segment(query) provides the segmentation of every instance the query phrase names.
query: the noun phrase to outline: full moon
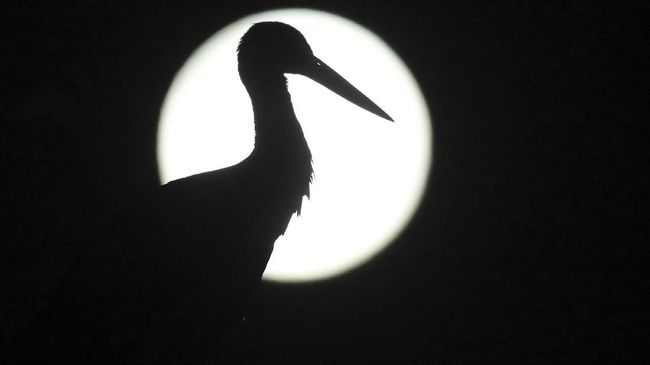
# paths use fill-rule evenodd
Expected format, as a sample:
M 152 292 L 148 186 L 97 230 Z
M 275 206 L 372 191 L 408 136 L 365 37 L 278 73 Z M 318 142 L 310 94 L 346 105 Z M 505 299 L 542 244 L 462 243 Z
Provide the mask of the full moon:
M 263 279 L 279 282 L 298 282 L 322 280 L 343 274 L 367 262 L 391 243 L 404 228 L 414 214 L 426 186 L 432 159 L 432 129 L 426 102 L 414 77 L 399 56 L 378 36 L 357 23 L 326 12 L 303 9 L 284 9 L 252 14 L 219 30 L 192 53 L 174 78 L 161 109 L 158 131 L 157 154 L 161 183 L 203 172 L 223 168 L 240 162 L 252 152 L 254 140 L 253 113 L 249 97 L 238 76 L 236 50 L 240 38 L 252 24 L 263 21 L 278 21 L 291 25 L 302 33 L 316 55 L 377 104 L 394 119 L 392 123 L 358 107 L 309 79 L 298 75 L 287 75 L 293 106 L 313 155 L 314 176 L 310 199 L 304 199 L 301 216 L 292 216 L 287 232 L 277 240 Z

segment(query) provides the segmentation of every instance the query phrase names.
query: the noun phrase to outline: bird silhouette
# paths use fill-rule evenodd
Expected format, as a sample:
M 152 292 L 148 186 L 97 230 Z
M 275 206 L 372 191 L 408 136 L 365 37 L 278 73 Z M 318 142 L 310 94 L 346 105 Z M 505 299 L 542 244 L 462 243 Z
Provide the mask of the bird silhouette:
M 247 300 L 259 282 L 277 238 L 284 233 L 293 214 L 300 213 L 303 197 L 308 197 L 312 174 L 312 156 L 292 107 L 285 74 L 302 74 L 316 81 L 353 103 L 387 120 L 392 120 L 384 111 L 314 55 L 303 35 L 291 26 L 276 22 L 255 23 L 242 37 L 238 49 L 239 74 L 252 102 L 255 126 L 255 146 L 250 155 L 237 165 L 172 181 L 115 215 L 100 229 L 96 230 L 51 301 L 50 307 L 26 334 L 14 342 L 5 355 L 6 364 L 139 364 L 143 363 L 160 364 L 200 363 L 212 350 L 216 352 L 225 330 L 241 321 Z

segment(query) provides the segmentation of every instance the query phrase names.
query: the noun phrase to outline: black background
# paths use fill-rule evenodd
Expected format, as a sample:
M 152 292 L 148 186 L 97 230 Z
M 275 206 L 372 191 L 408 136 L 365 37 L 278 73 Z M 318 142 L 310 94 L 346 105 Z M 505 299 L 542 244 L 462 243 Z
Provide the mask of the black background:
M 344 15 L 377 33 L 401 55 L 420 83 L 432 113 L 434 133 L 434 163 L 429 187 L 418 213 L 401 237 L 372 262 L 336 280 L 304 285 L 263 284 L 242 327 L 234 332 L 223 360 L 239 363 L 361 364 L 631 362 L 639 359 L 648 340 L 643 303 L 647 304 L 648 262 L 645 191 L 648 179 L 647 83 L 641 80 L 649 41 L 643 31 L 649 9 L 611 3 L 497 1 L 492 3 L 459 1 L 430 2 L 426 8 L 404 3 L 328 1 L 310 3 L 249 1 L 125 2 L 91 2 L 3 4 L 0 10 L 2 80 L 1 93 L 3 189 L 1 195 L 3 225 L 0 345 L 5 347 L 41 310 L 75 252 L 79 236 L 101 216 L 156 187 L 155 134 L 160 104 L 174 75 L 194 48 L 223 26 L 251 13 L 279 7 L 304 6 Z

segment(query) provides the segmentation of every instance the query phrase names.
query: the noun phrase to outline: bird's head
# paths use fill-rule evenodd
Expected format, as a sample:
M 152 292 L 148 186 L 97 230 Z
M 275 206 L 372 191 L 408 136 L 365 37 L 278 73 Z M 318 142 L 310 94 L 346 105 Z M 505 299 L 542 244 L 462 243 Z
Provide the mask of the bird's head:
M 259 74 L 270 74 L 301 73 L 302 69 L 313 60 L 314 56 L 311 48 L 301 33 L 294 28 L 286 24 L 277 22 L 261 22 L 253 25 L 244 35 L 241 39 L 238 50 L 238 59 L 240 72 L 251 72 Z
M 391 117 L 367 97 L 322 61 L 315 56 L 303 35 L 296 29 L 286 24 L 278 22 L 261 22 L 253 25 L 242 37 L 238 48 L 238 64 L 240 76 L 245 84 L 251 80 L 262 82 L 270 78 L 283 77 L 287 73 L 304 75 L 321 84 L 347 100 L 387 120 L 393 121 Z

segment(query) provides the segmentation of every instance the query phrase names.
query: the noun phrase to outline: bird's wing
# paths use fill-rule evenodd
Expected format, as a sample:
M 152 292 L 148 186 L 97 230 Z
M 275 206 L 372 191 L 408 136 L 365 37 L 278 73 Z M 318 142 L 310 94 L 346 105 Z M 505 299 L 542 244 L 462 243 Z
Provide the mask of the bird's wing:
M 270 253 L 267 247 L 257 251 L 249 244 L 257 239 L 249 224 L 246 210 L 240 208 L 249 202 L 248 187 L 238 182 L 239 169 L 234 167 L 226 170 L 196 175 L 170 183 L 114 217 L 93 234 L 86 251 L 78 259 L 53 300 L 51 308 L 16 348 L 15 356 L 31 355 L 19 361 L 26 364 L 30 358 L 36 363 L 44 359 L 59 359 L 67 362 L 72 352 L 76 358 L 97 363 L 96 354 L 111 354 L 122 363 L 128 363 L 127 359 L 137 359 L 138 354 L 156 354 L 156 363 L 166 363 L 172 359 L 178 363 L 186 362 L 183 353 L 196 346 L 206 346 L 220 330 L 241 318 L 242 305 L 252 286 L 257 283 Z M 28 349 L 36 345 L 40 347 L 38 356 Z

